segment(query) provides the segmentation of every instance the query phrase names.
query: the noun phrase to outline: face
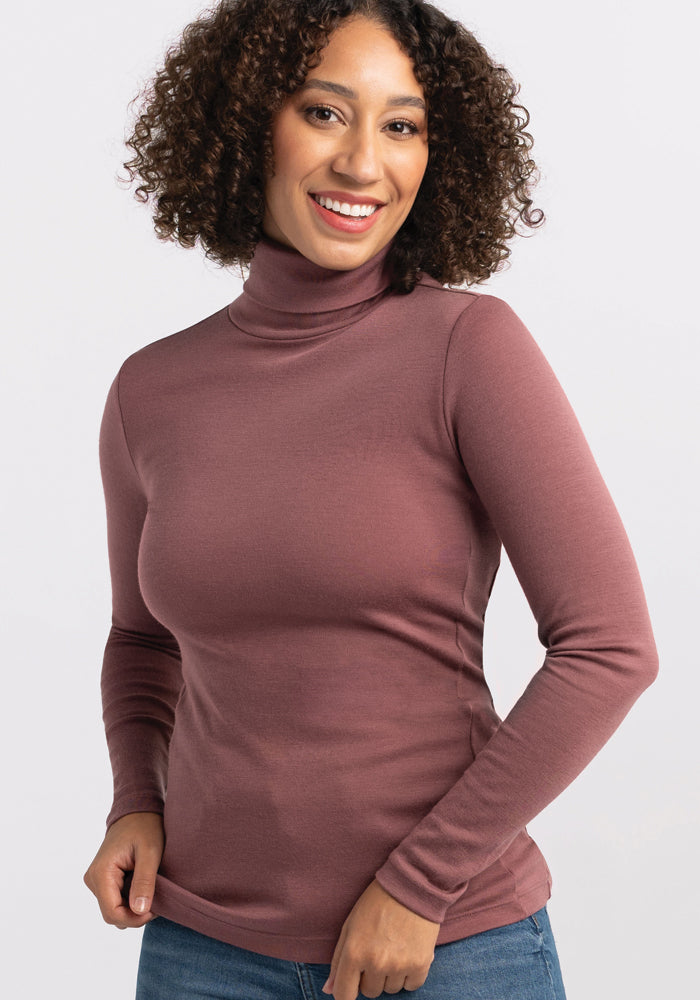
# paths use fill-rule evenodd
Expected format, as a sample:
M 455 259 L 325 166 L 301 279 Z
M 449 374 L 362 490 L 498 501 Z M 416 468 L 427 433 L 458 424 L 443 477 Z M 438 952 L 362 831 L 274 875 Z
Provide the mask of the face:
M 427 114 L 424 94 L 413 73 L 412 64 L 389 31 L 377 23 L 363 18 L 352 18 L 342 23 L 331 35 L 318 67 L 310 71 L 303 85 L 288 98 L 273 122 L 272 136 L 276 173 L 266 181 L 263 231 L 270 237 L 295 249 L 320 266 L 342 270 L 354 268 L 369 260 L 393 238 L 411 210 L 428 161 Z

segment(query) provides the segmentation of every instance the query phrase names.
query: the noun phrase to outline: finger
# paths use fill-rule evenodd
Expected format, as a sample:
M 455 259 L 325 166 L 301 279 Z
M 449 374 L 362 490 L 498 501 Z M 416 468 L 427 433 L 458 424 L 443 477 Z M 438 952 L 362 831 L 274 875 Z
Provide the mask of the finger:
M 371 998 L 379 997 L 385 989 L 385 974 L 378 972 L 368 972 L 366 969 L 362 974 L 359 981 L 358 987 L 364 997 Z
M 405 983 L 408 983 L 408 978 L 404 976 L 400 975 L 399 976 L 387 977 L 383 989 L 384 992 L 390 994 L 395 994 L 406 988 Z
M 329 994 L 333 992 L 336 974 L 340 958 L 343 950 L 346 934 L 346 927 L 344 923 L 342 928 L 332 957 L 330 971 L 328 978 L 322 989 L 323 992 Z
M 340 958 L 333 988 L 333 994 L 334 1000 L 356 1000 L 360 991 L 360 981 L 362 973 L 361 969 L 349 959 L 346 951 L 343 951 Z
M 104 921 L 121 929 L 129 927 L 140 927 L 149 920 L 153 918 L 153 914 L 135 915 L 130 909 L 128 903 L 123 894 L 126 873 L 116 864 L 94 866 L 86 873 L 85 882 L 96 897 Z
M 120 929 L 137 928 L 141 927 L 146 923 L 153 919 L 155 915 L 151 913 L 140 915 L 135 915 L 131 910 L 128 903 L 122 902 L 121 906 L 116 909 L 113 914 L 111 919 L 107 921 Z
M 97 899 L 103 919 L 108 923 L 114 923 L 121 922 L 124 903 L 122 896 L 122 888 L 124 880 L 124 872 L 117 866 L 103 866 L 94 867 L 85 878 L 86 883 Z
M 132 913 L 142 916 L 150 913 L 155 887 L 156 875 L 161 859 L 161 851 L 159 846 L 138 844 L 135 851 L 135 856 L 133 874 L 129 891 L 129 905 Z
M 406 977 L 402 988 L 408 991 L 414 991 L 420 988 L 425 982 L 428 976 L 429 968 L 428 969 L 420 973 L 411 974 Z

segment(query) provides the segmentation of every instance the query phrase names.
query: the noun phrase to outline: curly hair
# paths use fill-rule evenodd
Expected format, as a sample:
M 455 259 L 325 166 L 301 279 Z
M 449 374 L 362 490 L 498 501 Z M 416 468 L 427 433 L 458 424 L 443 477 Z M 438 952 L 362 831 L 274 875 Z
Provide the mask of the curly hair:
M 428 164 L 412 210 L 395 236 L 389 257 L 394 291 L 410 293 L 421 270 L 444 284 L 481 283 L 499 268 L 511 252 L 506 243 L 518 232 L 518 222 L 534 229 L 545 219 L 541 210 L 532 208 L 531 190 L 537 178 L 527 109 L 514 101 L 520 89 L 504 67 L 496 64 L 471 32 L 424 0 L 223 0 L 185 28 L 178 42 L 167 50 L 164 62 L 141 96 L 145 105 L 125 143 L 136 155 L 124 164 L 132 184 L 137 174 L 141 181 L 134 194 L 143 203 L 155 194 L 154 226 L 158 237 L 191 248 L 199 240 L 207 258 L 224 266 L 249 264 L 262 233 L 265 179 L 275 171 L 270 128 L 276 112 L 319 63 L 331 32 L 349 16 L 364 16 L 386 27 L 412 62 L 416 79 L 422 87 L 428 104 Z

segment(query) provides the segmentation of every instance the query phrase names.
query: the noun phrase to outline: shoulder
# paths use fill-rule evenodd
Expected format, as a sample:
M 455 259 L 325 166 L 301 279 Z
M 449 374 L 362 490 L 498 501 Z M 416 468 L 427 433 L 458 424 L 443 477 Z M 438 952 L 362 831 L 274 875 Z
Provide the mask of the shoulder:
M 537 341 L 523 320 L 507 301 L 491 294 L 476 294 L 467 308 L 460 310 L 451 328 L 445 356 L 444 383 L 446 398 L 477 386 L 479 392 L 503 405 L 506 400 L 519 398 L 524 386 L 532 395 L 552 384 L 557 380 L 549 362 Z
M 477 292 L 470 288 L 445 286 L 430 276 L 423 274 L 408 298 L 417 312 L 422 312 L 430 316 L 433 322 L 440 320 L 449 327 L 451 344 L 478 338 L 497 338 L 504 336 L 522 334 L 525 329 L 524 324 L 512 307 L 504 299 L 489 293 Z
M 447 311 L 456 317 L 467 319 L 467 314 L 475 320 L 487 317 L 515 315 L 511 307 L 504 299 L 489 293 L 475 291 L 471 288 L 442 285 L 435 279 L 422 273 L 409 298 L 413 297 L 440 311 Z
M 193 324 L 146 344 L 129 355 L 123 360 L 115 379 L 122 393 L 130 390 L 138 392 L 156 390 L 189 370 L 206 352 L 213 339 L 221 336 L 222 327 L 227 323 L 227 306 Z

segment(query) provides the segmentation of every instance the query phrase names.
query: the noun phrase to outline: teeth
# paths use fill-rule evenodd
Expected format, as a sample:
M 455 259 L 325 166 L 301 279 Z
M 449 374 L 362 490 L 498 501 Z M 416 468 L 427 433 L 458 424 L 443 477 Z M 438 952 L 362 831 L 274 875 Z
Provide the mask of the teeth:
M 314 195 L 314 199 L 324 208 L 345 216 L 358 217 L 366 217 L 373 214 L 379 206 L 372 204 L 355 204 L 351 205 L 347 203 L 320 196 Z

